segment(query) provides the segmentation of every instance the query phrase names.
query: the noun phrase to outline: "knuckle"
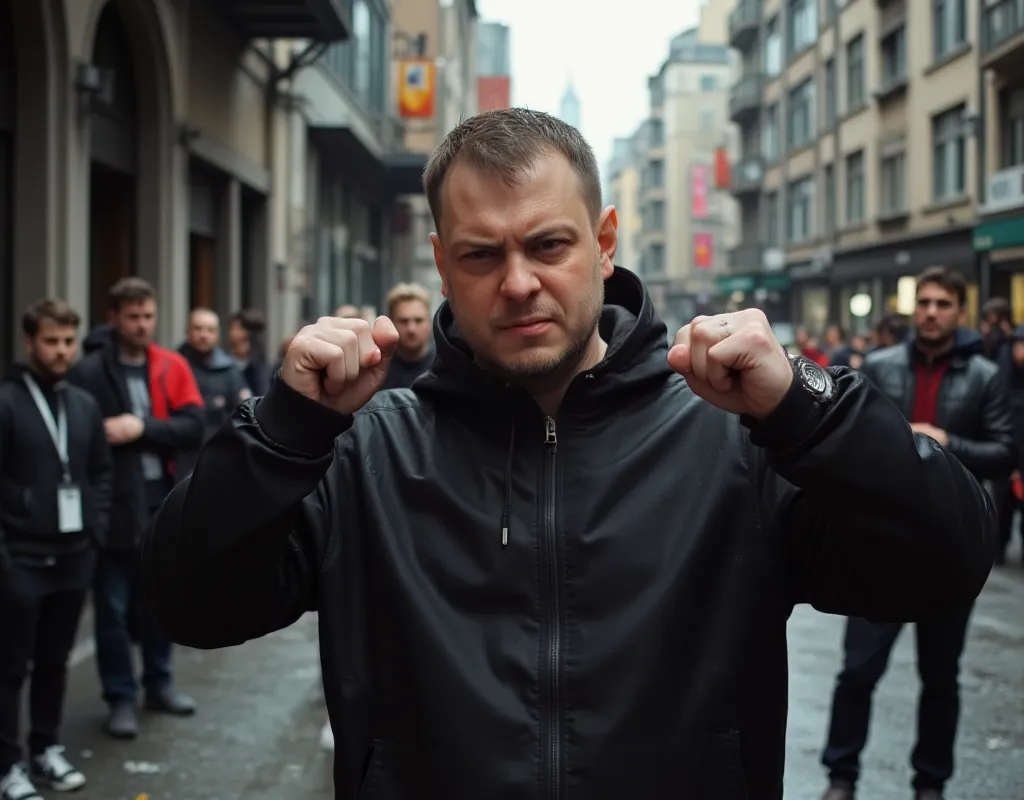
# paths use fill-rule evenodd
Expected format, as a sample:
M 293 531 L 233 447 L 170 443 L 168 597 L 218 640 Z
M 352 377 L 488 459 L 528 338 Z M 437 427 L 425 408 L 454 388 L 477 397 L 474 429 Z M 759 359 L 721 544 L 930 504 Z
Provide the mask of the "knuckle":
M 771 338 L 765 330 L 758 328 L 752 330 L 749 335 L 749 341 L 752 346 L 761 349 L 767 349 L 771 344 Z

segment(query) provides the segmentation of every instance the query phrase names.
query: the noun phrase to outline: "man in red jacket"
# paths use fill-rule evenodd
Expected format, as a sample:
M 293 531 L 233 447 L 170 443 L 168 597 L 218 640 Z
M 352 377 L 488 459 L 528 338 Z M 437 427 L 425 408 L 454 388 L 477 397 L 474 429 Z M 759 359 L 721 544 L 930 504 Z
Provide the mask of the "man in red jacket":
M 136 694 L 137 688 L 132 656 L 132 639 L 141 645 L 144 666 L 142 678 L 148 709 L 186 716 L 195 712 L 195 703 L 172 686 L 171 643 L 155 624 L 138 591 L 137 548 L 140 535 L 171 488 L 188 471 L 183 460 L 200 448 L 203 434 L 202 399 L 191 371 L 183 356 L 153 343 L 157 314 L 156 292 L 146 281 L 132 276 L 115 284 L 109 294 L 110 328 L 89 338 L 86 346 L 92 350 L 76 368 L 71 378 L 94 396 L 102 411 L 107 438 L 114 456 L 113 505 L 108 536 L 102 544 L 95 577 L 94 600 L 97 659 L 104 697 L 110 708 L 105 731 L 115 738 L 130 739 L 137 735 Z

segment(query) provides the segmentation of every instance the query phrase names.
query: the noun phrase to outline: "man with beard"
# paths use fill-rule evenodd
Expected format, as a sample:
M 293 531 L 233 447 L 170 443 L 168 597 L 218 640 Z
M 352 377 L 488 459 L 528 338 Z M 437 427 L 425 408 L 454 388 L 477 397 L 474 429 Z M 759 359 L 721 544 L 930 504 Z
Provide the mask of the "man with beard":
M 423 179 L 437 231 L 431 238 L 445 301 L 434 317 L 435 361 L 413 388 L 380 392 L 399 337 L 392 321 L 324 318 L 298 333 L 268 396 L 246 402 L 203 450 L 193 475 L 172 492 L 144 541 L 142 562 L 149 595 L 175 640 L 204 648 L 232 646 L 290 624 L 308 610 L 319 610 L 324 688 L 336 735 L 335 796 L 404 798 L 734 798 L 781 799 L 787 705 L 786 621 L 796 602 L 831 612 L 905 621 L 970 605 L 990 570 L 995 524 L 986 493 L 953 456 L 910 429 L 895 408 L 858 373 L 787 356 L 760 310 L 698 318 L 678 331 L 673 349 L 639 278 L 616 266 L 617 211 L 603 206 L 594 152 L 576 129 L 540 111 L 511 109 L 482 113 L 456 126 L 430 158 Z
M 960 326 L 965 315 L 966 283 L 960 274 L 936 266 L 918 276 L 914 318 L 915 336 L 910 341 L 868 355 L 861 370 L 894 402 L 916 433 L 926 436 L 931 448 L 944 448 L 980 480 L 1006 478 L 1017 464 L 1007 389 L 996 365 L 983 356 L 980 336 Z M 916 800 L 940 800 L 954 769 L 954 747 L 959 715 L 958 674 L 972 603 L 963 603 L 944 615 L 939 609 L 916 622 L 918 670 L 921 678 L 917 740 L 911 759 Z M 822 800 L 853 800 L 861 755 L 868 736 L 872 693 L 886 668 L 891 650 L 903 626 L 898 622 L 869 621 L 856 614 L 848 620 L 844 640 L 844 665 L 836 683 L 828 741 L 822 760 L 830 775 L 831 786 Z M 933 484 L 916 497 L 906 496 L 902 502 L 942 505 Z M 884 566 L 896 578 L 903 565 Z M 914 580 L 905 575 L 907 592 L 913 592 Z M 862 496 L 849 498 L 854 502 L 872 502 Z M 888 452 L 879 450 L 878 459 L 887 459 Z M 922 563 L 910 569 L 927 569 Z
M 387 294 L 388 315 L 396 327 L 399 337 L 383 388 L 407 388 L 428 369 L 433 358 L 433 351 L 430 333 L 430 295 L 426 289 L 415 284 L 404 283 L 396 286 Z
M 21 320 L 28 363 L 16 366 L 0 388 L 0 800 L 43 800 L 33 784 L 33 777 L 60 792 L 78 789 L 85 785 L 85 776 L 65 758 L 59 735 L 67 677 L 66 664 L 73 645 L 93 573 L 97 541 L 106 536 L 111 499 L 111 458 L 100 410 L 90 394 L 65 382 L 78 350 L 79 315 L 62 300 L 45 299 L 29 307 Z M 31 693 L 28 743 L 29 762 L 26 770 L 19 724 L 23 687 L 31 665 Z
M 189 457 L 201 446 L 203 434 L 202 399 L 189 366 L 181 355 L 156 345 L 153 340 L 157 319 L 156 293 L 150 284 L 138 277 L 128 277 L 115 284 L 109 291 L 110 331 L 104 343 L 85 356 L 70 378 L 91 393 L 99 405 L 114 461 L 113 494 L 117 501 L 112 508 L 110 529 L 98 557 L 93 596 L 97 663 L 105 700 L 110 710 L 104 727 L 110 737 L 132 739 L 139 732 L 136 706 L 137 684 L 132 648 L 133 638 L 140 643 L 143 659 L 142 683 L 146 691 L 146 708 L 183 717 L 195 712 L 194 700 L 175 689 L 172 678 L 172 644 L 151 614 L 139 586 L 137 546 L 142 532 L 174 483 L 186 472 L 182 457 Z

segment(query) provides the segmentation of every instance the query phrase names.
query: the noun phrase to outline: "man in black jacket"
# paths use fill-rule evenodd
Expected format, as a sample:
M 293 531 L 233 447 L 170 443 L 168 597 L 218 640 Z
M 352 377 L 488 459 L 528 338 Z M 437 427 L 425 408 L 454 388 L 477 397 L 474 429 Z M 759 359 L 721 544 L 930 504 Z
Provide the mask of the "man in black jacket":
M 446 301 L 435 315 L 436 360 L 414 389 L 379 392 L 399 335 L 389 320 L 324 319 L 297 334 L 270 394 L 247 402 L 205 447 L 192 476 L 173 490 L 143 542 L 143 575 L 160 617 L 175 639 L 200 648 L 232 646 L 290 624 L 308 610 L 319 610 L 324 685 L 336 737 L 336 797 L 542 799 L 696 798 L 778 800 L 782 792 L 787 697 L 786 624 L 794 603 L 807 602 L 824 611 L 900 621 L 967 605 L 978 594 L 990 569 L 995 522 L 986 493 L 946 450 L 911 431 L 897 411 L 858 374 L 788 358 L 757 309 L 696 320 L 679 331 L 672 349 L 638 278 L 615 266 L 616 209 L 602 208 L 598 170 L 591 149 L 575 129 L 543 113 L 514 109 L 484 113 L 460 124 L 432 156 L 423 178 L 437 228 L 432 241 Z
M 862 368 L 867 376 L 898 407 L 914 431 L 943 447 L 980 480 L 1005 478 L 1015 466 L 1016 452 L 1006 388 L 997 366 L 982 355 L 982 338 L 961 326 L 965 311 L 966 283 L 960 274 L 937 266 L 922 273 L 917 282 L 914 338 L 906 343 L 871 353 Z M 966 602 L 946 615 L 935 614 L 917 622 L 918 671 L 922 681 L 916 746 L 911 756 L 917 800 L 941 800 L 943 788 L 954 770 L 954 746 L 959 714 L 959 666 L 972 604 Z M 899 622 L 879 623 L 853 616 L 848 620 L 844 641 L 844 667 L 837 680 L 828 741 L 822 760 L 830 774 L 830 787 L 823 800 L 852 800 L 859 775 L 860 755 L 867 741 L 873 690 L 885 671 L 894 644 L 902 627 Z M 933 494 L 920 500 L 939 503 Z
M 16 366 L 0 387 L 0 800 L 42 800 L 32 782 L 33 776 L 61 792 L 83 787 L 86 777 L 66 759 L 58 737 L 66 683 L 66 664 L 76 636 L 95 562 L 95 544 L 106 535 L 111 499 L 111 457 L 99 408 L 89 394 L 65 382 L 77 350 L 79 315 L 62 300 L 45 299 L 27 308 L 22 321 L 28 363 Z M 19 727 L 22 689 L 31 666 L 30 732 L 28 737 L 29 769 L 25 770 Z
M 109 292 L 111 327 L 106 334 L 93 337 L 92 349 L 71 374 L 70 379 L 88 391 L 98 402 L 114 460 L 113 499 L 110 528 L 99 555 L 93 594 L 97 659 L 104 699 L 110 708 L 104 730 L 114 738 L 129 739 L 137 735 L 136 679 L 132 653 L 133 638 L 142 649 L 145 702 L 149 709 L 184 716 L 195 712 L 194 701 L 174 688 L 172 677 L 172 643 L 153 618 L 138 586 L 138 539 L 175 481 L 187 472 L 187 462 L 201 445 L 203 434 L 203 402 L 189 366 L 182 356 L 153 343 L 157 311 L 155 290 L 145 281 L 132 276 L 116 283 Z

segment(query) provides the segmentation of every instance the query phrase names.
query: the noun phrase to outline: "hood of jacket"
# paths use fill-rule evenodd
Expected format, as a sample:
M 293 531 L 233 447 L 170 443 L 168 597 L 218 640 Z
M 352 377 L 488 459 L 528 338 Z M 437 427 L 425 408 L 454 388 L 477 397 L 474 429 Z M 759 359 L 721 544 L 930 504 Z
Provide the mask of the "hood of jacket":
M 675 373 L 667 363 L 668 342 L 666 326 L 656 315 L 650 298 L 641 280 L 630 271 L 617 267 L 605 283 L 605 301 L 599 324 L 600 335 L 608 345 L 604 360 L 583 375 L 590 380 L 572 382 L 563 406 L 584 397 L 589 405 L 598 400 L 603 407 L 623 394 L 634 392 L 649 385 L 663 382 Z M 509 384 L 502 378 L 486 371 L 475 363 L 472 351 L 460 332 L 449 303 L 445 300 L 434 315 L 433 328 L 436 356 L 431 368 L 412 385 L 416 392 L 458 401 L 499 401 L 509 396 Z
M 228 355 L 221 347 L 216 347 L 207 358 L 202 355 L 187 343 L 183 343 L 178 349 L 179 353 L 189 361 L 190 365 L 212 372 L 222 372 L 237 367 L 235 360 Z
M 101 324 L 94 327 L 86 337 L 82 340 L 82 348 L 83 354 L 88 354 L 105 347 L 113 345 L 114 339 L 114 330 L 112 326 L 108 324 Z
M 58 392 L 68 386 L 66 378 L 62 377 L 59 381 L 50 381 L 40 376 L 24 362 L 16 362 L 9 367 L 3 378 L 3 383 L 13 383 L 19 385 L 27 391 L 24 379 L 25 374 L 31 375 L 43 390 L 52 389 Z

